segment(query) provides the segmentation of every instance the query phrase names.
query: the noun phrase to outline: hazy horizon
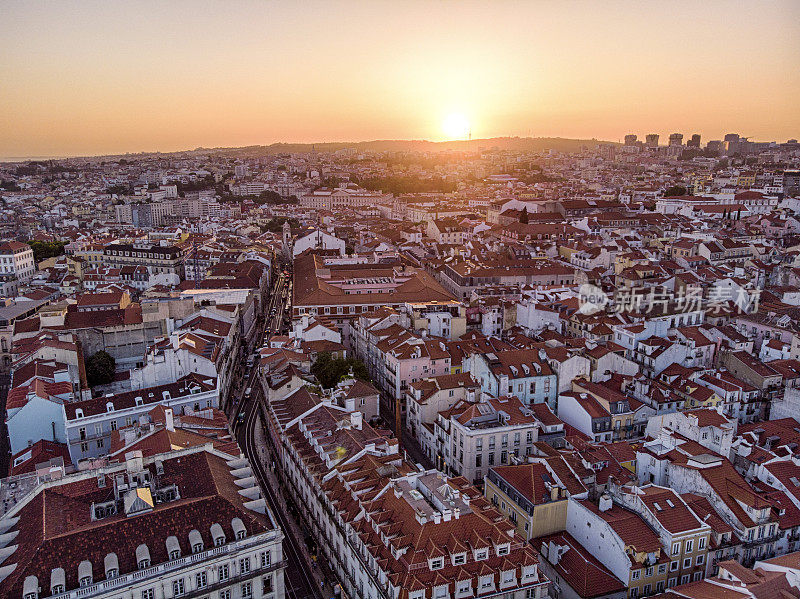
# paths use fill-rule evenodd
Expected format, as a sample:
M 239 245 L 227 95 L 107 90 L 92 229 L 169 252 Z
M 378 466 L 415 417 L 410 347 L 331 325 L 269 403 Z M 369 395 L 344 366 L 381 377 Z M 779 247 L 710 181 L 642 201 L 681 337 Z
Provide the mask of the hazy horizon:
M 176 154 L 203 150 L 214 151 L 236 150 L 248 147 L 262 147 L 267 148 L 279 145 L 305 145 L 309 146 L 320 145 L 355 145 L 379 143 L 418 143 L 443 145 L 448 144 L 477 144 L 481 142 L 515 138 L 535 140 L 558 139 L 568 141 L 578 141 L 623 144 L 622 136 L 618 139 L 604 139 L 596 137 L 570 137 L 557 135 L 547 136 L 509 136 L 499 135 L 493 137 L 466 139 L 435 140 L 427 139 L 373 139 L 351 140 L 302 141 L 290 140 L 242 145 L 230 145 L 208 146 L 202 144 L 183 148 L 164 150 L 159 149 L 147 150 L 139 150 L 90 154 L 33 155 L 21 156 L 0 156 L 0 162 L 11 162 L 100 158 L 118 156 L 156 154 Z M 669 133 L 660 131 L 659 146 L 666 146 Z M 779 143 L 787 141 L 786 139 L 776 140 L 767 140 L 755 139 L 751 137 L 751 141 L 771 142 L 775 141 Z M 710 139 L 722 140 L 724 133 L 716 137 L 703 139 L 703 144 Z M 726 133 L 738 133 L 734 126 L 725 130 Z M 637 133 L 639 141 L 643 142 L 645 133 Z M 685 142 L 691 134 L 685 134 Z M 658 133 L 649 129 L 647 133 Z
M 683 1 L 659 4 L 617 0 L 604 3 L 440 2 L 323 2 L 155 3 L 118 4 L 91 0 L 79 3 L 7 2 L 0 30 L 0 70 L 5 86 L 0 98 L 0 154 L 5 160 L 50 157 L 96 156 L 287 143 L 354 143 L 358 140 L 445 140 L 463 137 L 554 137 L 618 141 L 626 134 L 668 133 L 701 134 L 704 143 L 732 131 L 761 141 L 781 141 L 800 136 L 800 115 L 795 98 L 800 95 L 800 3 L 784 0 L 756 4 L 735 0 Z

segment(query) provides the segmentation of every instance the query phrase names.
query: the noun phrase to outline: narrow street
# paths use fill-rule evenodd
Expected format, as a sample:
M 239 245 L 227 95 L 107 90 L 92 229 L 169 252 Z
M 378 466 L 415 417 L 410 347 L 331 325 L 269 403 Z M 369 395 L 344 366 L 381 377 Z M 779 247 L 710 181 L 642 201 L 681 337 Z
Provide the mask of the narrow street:
M 261 389 L 253 390 L 252 397 L 245 399 L 240 409 L 246 413 L 245 420 L 237 427 L 237 439 L 243 451 L 247 457 L 264 493 L 264 497 L 284 532 L 284 556 L 288 562 L 285 577 L 286 596 L 295 599 L 325 599 L 332 596 L 323 594 L 320 574 L 316 571 L 311 558 L 306 550 L 301 529 L 289 514 L 280 492 L 280 487 L 275 476 L 265 464 L 270 464 L 271 460 L 266 445 L 259 415 Z
M 229 414 L 231 425 L 240 447 L 249 461 L 263 491 L 266 502 L 284 533 L 284 556 L 288 563 L 285 573 L 286 596 L 292 599 L 327 599 L 334 596 L 332 587 L 324 581 L 324 577 L 307 550 L 302 529 L 292 516 L 281 491 L 281 486 L 277 476 L 272 470 L 275 466 L 268 448 L 260 410 L 264 393 L 258 380 L 258 367 L 249 369 L 241 368 L 241 376 L 230 403 Z M 288 289 L 284 273 L 279 273 L 270 291 L 263 315 L 264 324 L 255 336 L 256 346 L 265 337 L 281 334 L 284 328 L 282 322 Z M 251 392 L 248 397 L 245 391 L 249 388 Z

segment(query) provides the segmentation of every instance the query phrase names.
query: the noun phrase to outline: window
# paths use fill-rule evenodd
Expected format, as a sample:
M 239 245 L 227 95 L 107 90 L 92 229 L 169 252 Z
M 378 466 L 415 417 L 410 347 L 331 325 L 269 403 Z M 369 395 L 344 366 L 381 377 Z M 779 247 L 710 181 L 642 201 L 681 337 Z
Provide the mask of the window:
M 660 564 L 658 568 L 658 573 L 661 574 L 665 574 L 666 572 L 666 564 Z
M 690 539 L 686 541 L 685 553 L 691 553 L 693 550 L 693 543 L 694 543 L 692 539 Z
M 681 576 L 681 584 L 687 584 L 689 581 L 690 576 L 687 574 L 685 574 Z
M 262 594 L 271 593 L 273 591 L 272 576 L 268 575 L 262 578 Z
M 241 588 L 241 599 L 251 599 L 253 595 L 252 594 L 252 583 L 248 581 L 249 582 L 242 583 Z
M 261 552 L 261 568 L 265 568 L 271 565 L 271 553 L 267 551 L 263 552 Z
M 226 563 L 226 565 L 220 565 L 218 568 L 218 578 L 220 582 L 228 581 L 229 577 L 229 567 Z
M 240 574 L 245 574 L 250 572 L 250 559 L 251 558 L 248 557 L 240 559 L 239 564 Z
M 148 589 L 142 590 L 141 595 L 141 599 L 154 599 L 154 590 L 152 588 Z
M 647 578 L 652 577 L 654 570 L 655 569 L 651 566 L 646 568 L 645 575 Z
M 196 574 L 196 585 L 195 585 L 197 589 L 201 589 L 207 587 L 208 583 L 207 574 L 206 572 L 200 572 Z
M 439 569 L 443 568 L 444 563 L 443 562 L 443 558 L 437 558 L 430 561 L 430 569 L 433 570 Z
M 702 565 L 704 561 L 704 556 L 701 554 L 696 557 L 696 565 Z
M 172 585 L 173 587 L 173 596 L 178 596 L 183 595 L 185 591 L 184 582 L 183 578 L 179 578 L 181 579 L 174 580 Z
M 462 565 L 466 562 L 466 558 L 465 554 L 458 554 L 454 556 L 453 561 L 454 565 Z
M 150 560 L 148 559 L 143 559 L 138 562 L 138 568 L 140 569 L 144 569 L 149 567 L 150 565 Z
M 692 561 L 691 557 L 688 557 L 683 560 L 683 568 L 686 569 L 690 568 L 692 565 Z
M 102 449 L 104 446 L 104 441 L 103 439 L 99 439 L 96 441 L 96 445 L 98 449 Z
M 632 580 L 639 580 L 640 578 L 641 572 L 642 571 L 637 569 L 632 572 Z
M 226 589 L 219 592 L 219 599 L 231 599 L 231 593 L 230 589 Z
M 87 442 L 83 442 L 80 444 L 81 452 L 84 453 L 88 452 L 88 444 Z
M 706 537 L 701 537 L 698 541 L 698 549 L 701 550 L 705 548 L 706 541 Z

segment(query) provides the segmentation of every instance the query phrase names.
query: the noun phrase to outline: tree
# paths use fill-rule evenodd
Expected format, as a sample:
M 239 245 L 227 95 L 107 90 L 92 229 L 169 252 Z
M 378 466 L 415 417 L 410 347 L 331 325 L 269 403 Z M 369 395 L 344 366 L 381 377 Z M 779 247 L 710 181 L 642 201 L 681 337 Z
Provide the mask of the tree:
M 369 380 L 369 376 L 365 366 L 361 361 L 354 358 L 335 358 L 328 352 L 320 352 L 311 369 L 312 374 L 317 378 L 323 388 L 332 388 L 352 371 L 353 377 L 363 380 Z
M 87 359 L 85 364 L 86 370 L 87 381 L 90 387 L 109 383 L 113 381 L 115 370 L 115 359 L 102 349 Z
M 678 185 L 674 185 L 670 187 L 665 191 L 664 197 L 673 197 L 686 195 L 687 191 L 685 187 Z
M 55 241 L 51 242 L 37 241 L 29 241 L 28 244 L 32 249 L 34 254 L 34 260 L 37 264 L 42 261 L 54 257 L 63 255 L 66 242 Z
M 130 187 L 126 185 L 119 184 L 111 186 L 106 189 L 106 193 L 113 195 L 123 195 L 131 193 Z
M 528 224 L 529 220 L 528 212 L 527 211 L 527 207 L 525 206 L 521 212 L 519 222 L 523 224 Z

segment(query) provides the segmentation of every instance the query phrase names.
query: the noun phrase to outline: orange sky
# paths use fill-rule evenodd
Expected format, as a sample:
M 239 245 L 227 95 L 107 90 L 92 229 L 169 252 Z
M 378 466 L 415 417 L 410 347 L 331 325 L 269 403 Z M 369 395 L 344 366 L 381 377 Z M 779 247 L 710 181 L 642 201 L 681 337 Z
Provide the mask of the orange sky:
M 293 1 L 289 2 L 46 2 L 5 0 L 0 21 L 0 157 L 94 154 L 301 141 L 444 138 L 442 123 L 450 113 L 462 113 L 470 120 L 473 138 L 507 135 L 582 137 L 618 140 L 626 133 L 702 133 L 704 142 L 730 131 L 767 141 L 800 136 L 800 1 L 536 2 Z

